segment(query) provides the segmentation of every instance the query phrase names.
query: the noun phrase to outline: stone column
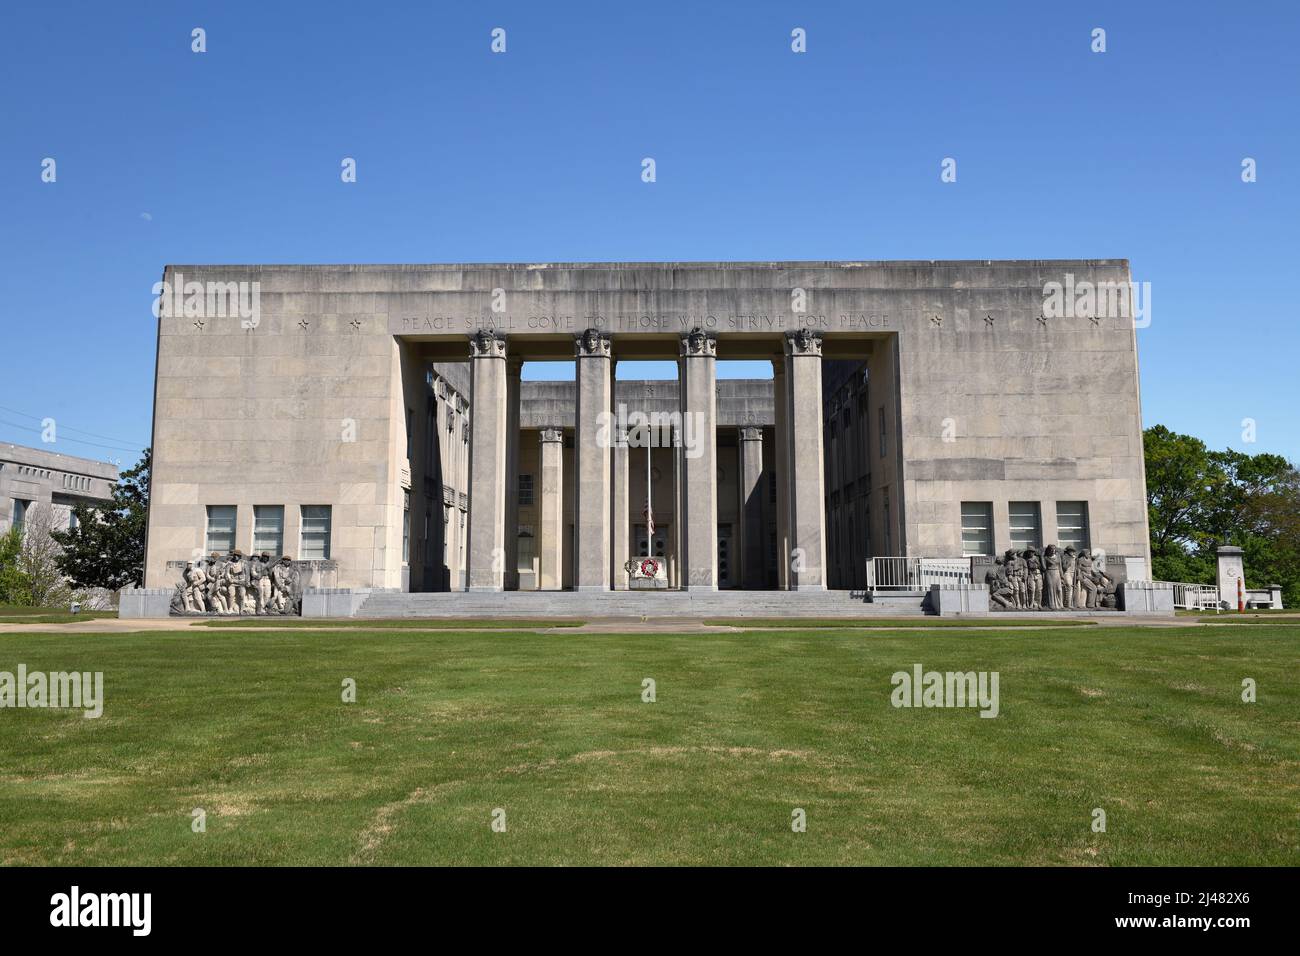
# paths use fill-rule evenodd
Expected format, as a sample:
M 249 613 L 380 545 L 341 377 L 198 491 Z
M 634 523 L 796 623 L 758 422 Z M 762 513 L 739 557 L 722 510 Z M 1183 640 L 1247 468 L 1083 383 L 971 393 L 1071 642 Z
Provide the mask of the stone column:
M 505 531 L 505 562 L 504 587 L 508 590 L 518 590 L 519 585 L 518 562 L 518 472 L 519 450 L 519 412 L 522 360 L 512 356 L 507 359 L 506 414 L 505 436 L 506 444 L 505 500 L 506 504 Z
M 764 581 L 763 502 L 764 485 L 762 481 L 763 461 L 762 427 L 758 425 L 742 425 L 739 429 L 739 505 L 740 553 L 742 561 L 740 578 L 742 587 L 747 590 L 758 590 L 764 588 Z
M 680 386 L 683 434 L 681 454 L 682 478 L 679 509 L 683 547 L 681 580 L 683 590 L 717 590 L 716 381 L 716 335 L 696 329 L 680 337 Z
M 628 590 L 628 576 L 622 565 L 632 556 L 632 544 L 630 534 L 629 495 L 629 480 L 630 454 L 625 435 L 617 435 L 618 440 L 612 451 L 613 467 L 613 544 L 611 556 L 611 573 L 614 590 Z
M 785 359 L 773 361 L 774 422 L 774 466 L 776 490 L 777 578 L 777 588 L 784 590 L 789 589 L 790 546 L 788 523 L 788 484 L 790 473 L 787 460 L 789 443 L 787 423 L 788 398 L 786 387 Z
M 1225 603 L 1229 609 L 1234 610 L 1238 607 L 1238 583 L 1241 582 L 1241 588 L 1244 599 L 1244 552 L 1242 548 L 1234 546 L 1222 546 L 1217 548 L 1217 569 L 1216 582 L 1218 589 L 1220 602 Z
M 786 386 L 785 421 L 787 427 L 786 459 L 790 478 L 788 490 L 789 590 L 825 590 L 827 586 L 822 405 L 821 334 L 807 329 L 785 333 Z
M 611 453 L 612 363 L 610 334 L 589 328 L 576 338 L 576 398 L 574 472 L 575 488 L 574 586 L 577 591 L 605 591 L 611 588 Z
M 505 335 L 484 330 L 470 336 L 471 368 L 471 421 L 468 488 L 469 496 L 467 567 L 467 589 L 471 591 L 504 591 L 505 537 L 507 380 Z
M 539 567 L 539 586 L 541 590 L 563 590 L 564 511 L 563 484 L 563 429 L 557 426 L 540 428 L 540 497 L 538 537 Z

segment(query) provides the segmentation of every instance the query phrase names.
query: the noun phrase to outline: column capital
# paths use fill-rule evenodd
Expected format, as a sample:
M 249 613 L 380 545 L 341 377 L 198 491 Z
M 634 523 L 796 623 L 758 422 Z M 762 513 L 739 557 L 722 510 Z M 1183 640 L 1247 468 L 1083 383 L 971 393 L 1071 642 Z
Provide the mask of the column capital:
M 470 354 L 471 358 L 505 358 L 507 353 L 506 337 L 503 333 L 482 329 L 469 335 Z
M 543 426 L 539 431 L 539 443 L 558 442 L 563 442 L 563 429 L 559 426 Z
M 593 328 L 589 328 L 575 337 L 575 357 L 580 358 L 612 358 L 612 336 L 608 333 Z
M 785 332 L 784 353 L 788 356 L 805 356 L 822 357 L 822 332 L 805 328 Z
M 762 426 L 758 425 L 742 425 L 739 427 L 740 441 L 762 441 Z
M 717 340 L 716 334 L 696 327 L 690 331 L 679 335 L 679 357 L 703 357 L 716 358 Z

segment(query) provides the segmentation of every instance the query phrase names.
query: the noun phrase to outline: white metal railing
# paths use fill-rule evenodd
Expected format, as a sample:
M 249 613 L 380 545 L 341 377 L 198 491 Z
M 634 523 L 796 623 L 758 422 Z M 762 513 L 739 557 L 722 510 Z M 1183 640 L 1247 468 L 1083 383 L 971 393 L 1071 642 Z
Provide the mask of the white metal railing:
M 887 556 L 868 559 L 866 570 L 867 574 L 867 588 L 872 591 L 927 591 L 932 584 L 970 583 L 971 579 L 971 564 L 969 558 L 936 558 Z
M 1199 610 L 1219 610 L 1219 592 L 1217 586 L 1179 582 L 1170 582 L 1158 581 L 1153 583 L 1172 587 L 1174 595 L 1174 609 Z

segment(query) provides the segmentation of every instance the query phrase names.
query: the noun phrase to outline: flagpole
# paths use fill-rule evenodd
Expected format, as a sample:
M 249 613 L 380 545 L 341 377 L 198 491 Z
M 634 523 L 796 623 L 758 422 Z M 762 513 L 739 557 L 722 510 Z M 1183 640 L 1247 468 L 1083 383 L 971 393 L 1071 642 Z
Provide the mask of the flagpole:
M 653 522 L 651 484 L 652 479 L 651 458 L 651 448 L 653 443 L 648 438 L 648 429 L 647 432 L 646 450 L 647 454 L 647 497 L 646 520 L 647 534 L 646 557 L 652 556 L 653 552 L 652 540 L 653 536 Z

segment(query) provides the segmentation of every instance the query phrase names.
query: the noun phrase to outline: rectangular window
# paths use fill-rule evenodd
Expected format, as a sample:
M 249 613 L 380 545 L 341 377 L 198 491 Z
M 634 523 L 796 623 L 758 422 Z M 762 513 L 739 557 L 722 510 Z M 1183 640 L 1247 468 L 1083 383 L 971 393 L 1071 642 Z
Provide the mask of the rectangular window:
M 892 542 L 892 535 L 891 516 L 889 496 L 889 492 L 887 488 L 882 490 L 883 508 L 883 532 L 885 553 L 888 557 L 893 555 Z
M 402 550 L 402 559 L 404 563 L 409 563 L 410 557 L 410 494 L 409 490 L 404 490 L 403 494 L 404 498 Z
M 885 458 L 887 451 L 885 409 L 883 405 L 878 408 L 879 456 Z
M 985 556 L 993 554 L 992 514 L 992 502 L 961 502 L 961 531 L 963 556 Z
M 532 573 L 534 559 L 536 551 L 533 529 L 532 525 L 520 525 L 518 529 L 517 542 L 517 571 Z
M 21 529 L 25 522 L 26 515 L 32 503 L 30 500 L 14 499 L 13 503 L 12 520 L 12 527 Z
M 256 553 L 267 553 L 277 560 L 283 553 L 283 536 L 284 506 L 254 506 L 254 521 L 252 551 Z
M 1009 502 L 1009 527 L 1011 546 L 1019 551 L 1031 546 L 1041 549 L 1041 527 L 1039 502 Z
M 1089 550 L 1090 540 L 1088 524 L 1088 506 L 1086 501 L 1059 501 L 1057 507 L 1058 544 L 1063 548 L 1072 545 L 1078 550 Z
M 331 505 L 302 505 L 301 510 L 301 540 L 300 557 L 305 560 L 320 559 L 328 559 L 330 555 L 331 521 Z
M 234 549 L 237 507 L 233 505 L 207 506 L 206 550 L 210 553 L 215 552 L 224 554 Z
M 518 475 L 518 504 L 522 506 L 532 506 L 534 503 L 534 476 L 531 474 L 524 474 L 522 473 Z

